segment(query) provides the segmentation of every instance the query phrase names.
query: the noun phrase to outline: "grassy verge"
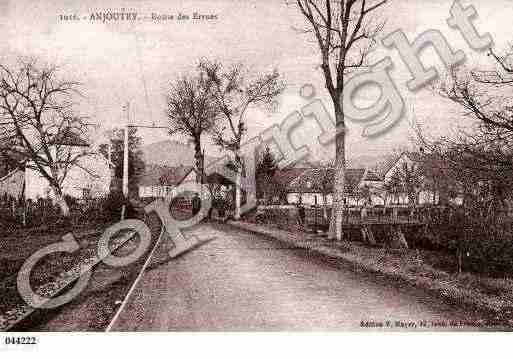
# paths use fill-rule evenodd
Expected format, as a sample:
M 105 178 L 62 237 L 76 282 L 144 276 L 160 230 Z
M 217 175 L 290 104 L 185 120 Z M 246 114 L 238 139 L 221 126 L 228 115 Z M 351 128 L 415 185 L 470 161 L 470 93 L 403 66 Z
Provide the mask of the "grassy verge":
M 117 300 L 121 300 L 137 271 L 139 261 L 130 266 L 119 268 L 113 268 L 101 263 L 97 264 L 98 241 L 104 231 L 110 224 L 99 223 L 73 229 L 73 235 L 81 247 L 73 253 L 54 253 L 47 255 L 38 262 L 31 273 L 30 283 L 39 295 L 48 297 L 56 295 L 60 289 L 79 275 L 81 265 L 92 265 L 93 274 L 85 291 L 70 304 L 58 310 L 45 310 L 35 313 L 24 301 L 19 294 L 16 281 L 18 272 L 25 261 L 34 253 L 40 249 L 63 240 L 61 236 L 67 233 L 37 235 L 33 233 L 26 236 L 6 237 L 0 240 L 0 267 L 2 271 L 0 277 L 0 330 L 4 330 L 15 323 L 22 323 L 20 330 L 36 329 L 43 330 L 102 330 L 114 312 Z M 129 235 L 122 230 L 110 243 L 117 256 L 126 256 L 138 246 L 139 239 L 131 239 L 120 246 L 116 243 Z M 161 223 L 154 217 L 149 224 L 152 232 L 152 239 L 156 238 Z M 68 320 L 57 320 L 53 326 L 43 325 L 48 321 L 63 315 Z
M 443 259 L 443 254 L 437 252 L 413 249 L 407 250 L 395 250 L 377 247 L 370 247 L 358 242 L 336 242 L 325 239 L 318 236 L 297 231 L 290 231 L 274 226 L 257 224 L 245 222 L 228 222 L 233 226 L 265 235 L 289 244 L 314 251 L 330 257 L 341 259 L 353 265 L 355 270 L 361 270 L 378 274 L 395 281 L 405 282 L 416 287 L 420 288 L 458 305 L 481 311 L 489 315 L 494 324 L 502 326 L 513 327 L 513 279 L 508 277 L 494 278 L 472 273 L 465 273 L 459 274 L 451 269 Z

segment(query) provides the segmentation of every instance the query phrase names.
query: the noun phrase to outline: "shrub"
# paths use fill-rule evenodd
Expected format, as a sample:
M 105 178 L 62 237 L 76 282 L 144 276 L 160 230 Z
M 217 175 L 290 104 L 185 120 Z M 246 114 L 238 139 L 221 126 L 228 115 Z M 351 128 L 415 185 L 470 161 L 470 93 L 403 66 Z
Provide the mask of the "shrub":
M 264 224 L 275 224 L 279 225 L 296 224 L 298 219 L 298 209 L 293 206 L 270 206 L 266 207 L 259 207 L 256 212 L 254 216 L 256 222 Z
M 120 218 L 122 210 L 123 205 L 127 206 L 126 207 L 125 211 L 125 218 L 131 218 L 135 215 L 135 211 L 133 206 L 130 201 L 125 198 L 121 192 L 116 191 L 109 194 L 104 201 L 102 210 L 105 219 L 110 220 Z
M 226 199 L 222 198 L 218 198 L 214 197 L 212 201 L 212 208 L 217 210 L 220 216 L 224 216 L 227 211 L 229 211 L 230 207 L 230 204 Z
M 427 221 L 427 230 L 422 237 L 421 241 L 415 244 L 424 248 L 442 251 L 453 254 L 461 259 L 461 269 L 465 271 L 484 272 L 493 275 L 506 272 L 511 272 L 513 268 L 513 235 L 511 231 L 511 222 L 507 222 L 497 216 L 484 216 L 478 212 L 464 212 L 463 208 L 431 209 L 426 217 Z

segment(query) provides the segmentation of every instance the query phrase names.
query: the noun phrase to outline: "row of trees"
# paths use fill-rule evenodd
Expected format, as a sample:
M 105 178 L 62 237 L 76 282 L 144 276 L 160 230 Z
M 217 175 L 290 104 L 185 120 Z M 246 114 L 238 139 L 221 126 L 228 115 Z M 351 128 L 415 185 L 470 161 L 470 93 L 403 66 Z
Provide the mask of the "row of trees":
M 18 166 L 35 170 L 48 182 L 64 215 L 69 215 L 69 207 L 64 197 L 63 184 L 72 167 L 81 167 L 81 159 L 92 154 L 90 146 L 70 146 L 70 140 L 88 143 L 89 124 L 86 117 L 80 115 L 78 103 L 82 96 L 80 83 L 63 79 L 57 67 L 41 65 L 32 60 L 20 60 L 14 65 L 0 64 L 0 155 L 4 166 L 3 173 Z M 194 143 L 197 174 L 204 174 L 202 136 L 208 133 L 216 145 L 232 154 L 232 165 L 240 177 L 243 171 L 243 160 L 240 152 L 244 136 L 247 132 L 246 117 L 248 110 L 256 106 L 271 108 L 284 87 L 277 71 L 253 77 L 246 68 L 239 64 L 225 67 L 219 62 L 201 61 L 194 74 L 184 75 L 170 85 L 167 95 L 167 111 L 170 135 L 178 133 L 189 138 Z M 114 129 L 110 135 L 110 143 L 100 147 L 100 152 L 111 159 L 115 166 L 115 178 L 122 178 L 123 129 Z M 137 136 L 135 128 L 131 128 L 129 134 L 129 176 L 134 179 L 144 172 L 144 164 L 140 148 L 142 140 Z M 239 183 L 236 183 L 236 209 L 240 208 L 241 196 Z M 131 181 L 129 188 L 132 192 L 137 190 L 137 181 Z
M 1 136 L 3 152 L 14 148 L 27 164 L 32 165 L 48 180 L 61 204 L 63 212 L 67 211 L 61 188 L 68 169 L 80 162 L 63 148 L 58 155 L 50 152 L 51 142 L 61 131 L 70 128 L 79 133 L 86 133 L 84 120 L 73 109 L 73 95 L 78 95 L 78 83 L 58 80 L 56 76 L 55 68 L 37 69 L 30 62 L 14 70 L 2 66 L 1 81 Z M 171 85 L 168 94 L 168 114 L 171 133 L 180 133 L 191 138 L 195 146 L 197 173 L 203 173 L 201 141 L 203 133 L 209 132 L 217 145 L 232 154 L 234 168 L 240 174 L 244 168 L 240 150 L 247 127 L 245 122 L 248 109 L 254 106 L 271 106 L 283 88 L 279 81 L 277 72 L 251 77 L 243 66 L 237 65 L 225 67 L 221 63 L 204 61 L 198 67 L 196 74 L 183 77 Z M 336 150 L 335 208 L 330 227 L 330 236 L 341 239 L 342 205 L 343 201 L 345 162 L 344 109 L 340 99 L 343 92 L 344 82 L 350 72 L 365 66 L 367 58 L 383 25 L 374 15 L 387 1 L 345 0 L 298 0 L 291 1 L 305 18 L 308 27 L 297 30 L 301 33 L 313 34 L 321 55 L 321 68 L 327 90 L 332 100 L 337 125 Z M 237 185 L 236 208 L 240 207 L 241 195 Z M 27 135 L 28 130 L 34 134 L 35 140 Z
M 167 113 L 170 135 L 179 134 L 191 140 L 194 145 L 195 157 L 195 166 L 198 174 L 197 181 L 200 182 L 204 173 L 203 152 L 202 142 L 204 135 L 209 135 L 215 144 L 221 149 L 228 152 L 231 158 L 230 164 L 236 173 L 235 194 L 235 219 L 240 217 L 241 196 L 240 179 L 244 169 L 244 161 L 241 154 L 241 148 L 247 129 L 247 112 L 254 107 L 262 107 L 270 110 L 276 102 L 278 95 L 285 89 L 279 78 L 279 74 L 276 70 L 272 72 L 259 75 L 253 75 L 241 64 L 225 66 L 219 61 L 201 60 L 194 73 L 183 75 L 177 80 L 171 83 L 166 97 L 167 101 Z
M 345 118 L 343 104 L 340 100 L 343 93 L 345 81 L 351 73 L 366 67 L 368 55 L 372 52 L 377 37 L 384 25 L 384 21 L 380 21 L 376 15 L 388 0 L 296 0 L 288 2 L 297 8 L 306 21 L 306 27 L 301 26 L 297 28 L 300 33 L 313 36 L 317 44 L 321 57 L 320 68 L 325 81 L 325 85 L 331 99 L 336 119 L 335 156 L 335 182 L 334 209 L 330 225 L 330 237 L 341 239 L 346 162 L 345 157 Z M 241 65 L 225 68 L 219 63 L 203 62 L 198 68 L 199 74 L 192 78 L 186 76 L 171 86 L 168 99 L 168 104 L 171 132 L 177 132 L 189 137 L 193 140 L 196 150 L 196 168 L 202 169 L 201 134 L 209 130 L 213 136 L 216 144 L 232 153 L 235 167 L 240 174 L 243 164 L 240 155 L 240 145 L 246 131 L 245 116 L 247 109 L 253 105 L 270 105 L 281 91 L 277 71 L 247 82 Z M 240 191 L 236 193 L 237 209 L 240 205 Z M 220 119 L 223 124 L 219 126 L 216 120 Z

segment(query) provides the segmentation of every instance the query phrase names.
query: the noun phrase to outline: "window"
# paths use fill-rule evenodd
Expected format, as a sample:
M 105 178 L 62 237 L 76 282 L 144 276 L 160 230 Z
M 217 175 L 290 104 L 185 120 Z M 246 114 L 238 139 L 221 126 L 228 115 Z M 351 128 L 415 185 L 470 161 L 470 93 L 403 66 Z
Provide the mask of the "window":
M 82 197 L 83 199 L 87 199 L 91 198 L 91 189 L 89 188 L 83 188 L 82 191 Z

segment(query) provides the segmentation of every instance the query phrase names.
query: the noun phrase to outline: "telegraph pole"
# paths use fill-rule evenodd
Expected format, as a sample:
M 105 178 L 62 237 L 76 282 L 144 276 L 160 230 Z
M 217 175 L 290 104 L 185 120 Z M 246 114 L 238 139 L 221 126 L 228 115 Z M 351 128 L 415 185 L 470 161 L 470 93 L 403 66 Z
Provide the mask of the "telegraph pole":
M 141 125 L 134 125 L 130 124 L 130 102 L 127 102 L 123 109 L 126 110 L 126 124 L 124 130 L 124 142 L 123 165 L 123 179 L 122 188 L 123 196 L 128 200 L 128 185 L 129 177 L 128 173 L 129 163 L 129 128 L 137 128 L 160 129 L 169 129 L 165 126 L 156 126 L 153 123 L 151 126 Z M 125 206 L 123 206 L 122 215 L 123 220 L 125 216 Z
M 129 151 L 128 147 L 129 143 L 129 120 L 130 102 L 127 102 L 126 107 L 126 112 L 127 120 L 126 125 L 124 131 L 124 146 L 123 169 L 123 194 L 125 198 L 128 198 L 128 169 Z
M 111 167 L 112 161 L 112 136 L 110 136 L 108 146 L 108 156 L 109 168 Z

